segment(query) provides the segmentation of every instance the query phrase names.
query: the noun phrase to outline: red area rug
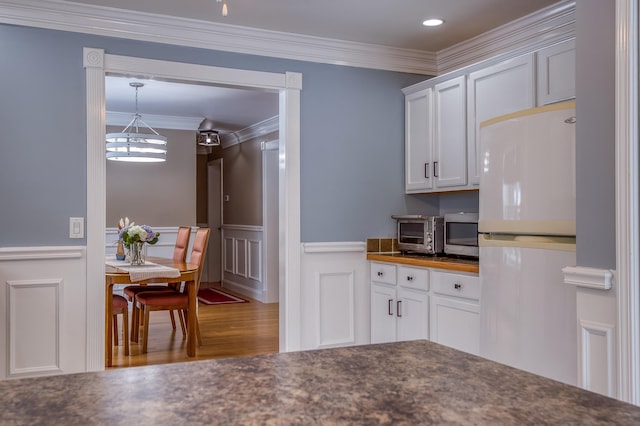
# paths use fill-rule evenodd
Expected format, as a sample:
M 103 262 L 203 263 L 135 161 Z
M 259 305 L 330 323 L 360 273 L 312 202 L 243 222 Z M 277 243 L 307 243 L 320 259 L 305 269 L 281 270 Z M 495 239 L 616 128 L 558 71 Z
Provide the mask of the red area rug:
M 205 288 L 198 291 L 198 297 L 199 301 L 203 303 L 208 305 L 221 304 L 244 303 L 249 301 L 239 297 L 229 294 L 221 290 L 212 288 Z

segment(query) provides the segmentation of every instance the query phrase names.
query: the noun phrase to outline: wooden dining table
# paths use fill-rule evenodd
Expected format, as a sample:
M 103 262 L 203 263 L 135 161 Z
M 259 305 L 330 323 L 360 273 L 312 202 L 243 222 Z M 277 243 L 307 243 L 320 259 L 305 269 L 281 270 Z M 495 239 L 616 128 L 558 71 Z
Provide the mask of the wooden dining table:
M 113 329 L 112 311 L 113 303 L 113 285 L 118 284 L 145 285 L 155 283 L 177 283 L 184 282 L 188 297 L 187 328 L 187 356 L 192 357 L 196 355 L 197 288 L 196 284 L 198 277 L 198 265 L 181 262 L 177 262 L 171 259 L 156 257 L 147 257 L 146 261 L 175 268 L 180 272 L 180 276 L 172 278 L 168 277 L 157 277 L 140 281 L 132 282 L 128 271 L 106 264 L 105 269 L 105 367 L 111 367 L 113 362 L 113 346 L 112 348 L 113 333 L 118 331 Z

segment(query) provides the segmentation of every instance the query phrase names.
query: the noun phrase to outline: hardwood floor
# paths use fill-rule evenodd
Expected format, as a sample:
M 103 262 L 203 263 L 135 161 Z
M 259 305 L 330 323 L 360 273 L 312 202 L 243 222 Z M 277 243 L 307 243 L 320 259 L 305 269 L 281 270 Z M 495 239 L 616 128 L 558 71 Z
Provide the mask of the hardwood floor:
M 197 348 L 197 356 L 192 358 L 186 357 L 186 340 L 181 333 L 179 323 L 176 331 L 172 330 L 168 312 L 151 312 L 149 329 L 148 354 L 141 354 L 142 342 L 138 343 L 130 342 L 130 355 L 125 357 L 123 342 L 114 351 L 113 368 L 159 364 L 229 357 L 276 353 L 279 348 L 278 326 L 279 310 L 277 303 L 264 304 L 249 298 L 249 303 L 209 305 L 199 304 L 199 321 L 203 344 Z M 121 325 L 119 320 L 119 332 L 122 337 Z M 230 290 L 223 290 L 232 294 Z

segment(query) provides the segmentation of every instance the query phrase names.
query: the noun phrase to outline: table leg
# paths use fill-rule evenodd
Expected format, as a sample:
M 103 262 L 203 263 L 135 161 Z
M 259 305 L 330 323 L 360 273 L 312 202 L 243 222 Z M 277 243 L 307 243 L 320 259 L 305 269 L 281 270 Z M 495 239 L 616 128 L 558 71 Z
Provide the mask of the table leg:
M 197 311 L 196 313 L 197 306 L 196 281 L 190 281 L 185 283 L 188 285 L 188 307 L 187 330 L 187 355 L 193 358 L 196 354 L 196 329 Z
M 113 347 L 112 349 L 113 333 L 113 329 L 112 325 L 113 317 L 112 313 L 113 301 L 113 285 L 108 277 L 106 280 L 105 291 L 105 367 L 112 367 Z

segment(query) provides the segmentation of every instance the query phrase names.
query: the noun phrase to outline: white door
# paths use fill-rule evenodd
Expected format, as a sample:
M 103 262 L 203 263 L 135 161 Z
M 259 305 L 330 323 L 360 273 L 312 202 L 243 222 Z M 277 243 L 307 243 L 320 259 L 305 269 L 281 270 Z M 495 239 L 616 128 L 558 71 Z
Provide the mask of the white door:
M 479 184 L 481 167 L 481 159 L 479 153 L 479 127 L 482 122 L 495 117 L 536 106 L 535 105 L 534 54 L 529 54 L 471 73 L 468 82 L 468 116 L 469 166 L 470 183 Z
M 480 130 L 483 167 L 481 178 L 482 191 L 479 202 L 479 231 L 524 234 L 553 235 L 575 235 L 576 200 L 575 171 L 575 125 L 571 120 L 575 115 L 575 103 L 569 102 L 524 110 L 496 119 L 482 125 Z
M 432 153 L 433 149 L 432 103 L 432 87 L 406 96 L 405 101 L 405 156 L 406 192 L 417 192 L 433 188 L 433 177 L 432 172 L 433 162 Z
M 432 296 L 430 300 L 430 340 L 460 350 L 477 355 L 479 353 L 480 337 L 480 305 L 476 303 L 439 296 Z
M 372 283 L 371 290 L 371 343 L 375 343 L 396 342 L 396 293 L 395 289 L 380 284 Z
M 576 263 L 575 251 L 552 250 L 511 246 L 480 246 L 480 275 L 482 283 L 482 300 L 480 338 L 480 355 L 489 359 L 573 385 L 577 384 L 577 338 L 576 293 L 575 286 L 564 284 L 562 268 Z
M 466 185 L 467 181 L 467 157 L 466 112 L 466 93 L 465 76 L 461 76 L 436 85 L 434 92 L 434 134 L 435 162 L 432 168 L 432 174 L 436 182 L 435 186 L 439 188 Z
M 396 305 L 397 329 L 397 340 L 401 341 L 421 339 L 429 339 L 429 324 L 428 293 L 407 288 L 399 287 Z
M 208 281 L 213 282 L 221 282 L 221 264 L 222 266 L 221 248 L 222 202 L 221 204 L 222 192 L 222 159 L 218 159 L 208 163 L 208 223 L 211 230 L 207 258 Z

